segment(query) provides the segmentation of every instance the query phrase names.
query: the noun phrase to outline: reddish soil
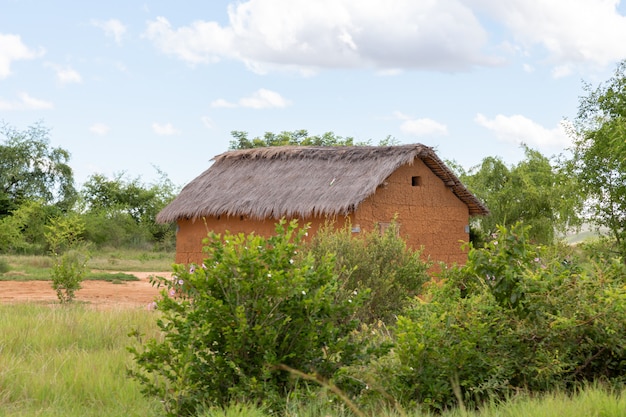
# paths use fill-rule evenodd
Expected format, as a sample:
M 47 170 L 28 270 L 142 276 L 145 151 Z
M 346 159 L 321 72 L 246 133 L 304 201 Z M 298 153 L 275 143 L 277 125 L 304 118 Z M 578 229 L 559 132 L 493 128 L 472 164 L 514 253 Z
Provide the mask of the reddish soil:
M 170 272 L 126 272 L 138 277 L 140 281 L 131 281 L 119 283 L 114 283 L 103 281 L 83 281 L 82 287 L 75 295 L 75 301 L 87 304 L 97 309 L 120 308 L 147 308 L 159 294 L 160 290 L 150 284 L 149 277 L 153 275 L 168 277 L 172 276 Z M 59 303 L 50 281 L 0 281 L 0 303 L 34 302 L 46 304 Z

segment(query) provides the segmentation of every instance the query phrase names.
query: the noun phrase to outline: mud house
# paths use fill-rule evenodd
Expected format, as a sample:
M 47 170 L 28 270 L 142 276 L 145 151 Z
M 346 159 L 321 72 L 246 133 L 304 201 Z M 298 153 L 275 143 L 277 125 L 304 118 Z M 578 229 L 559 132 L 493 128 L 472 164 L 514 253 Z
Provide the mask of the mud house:
M 464 263 L 466 257 L 460 243 L 469 239 L 469 216 L 488 214 L 488 210 L 459 180 L 430 147 L 419 144 L 397 146 L 311 147 L 274 147 L 229 151 L 215 157 L 213 165 L 183 188 L 179 195 L 157 215 L 157 221 L 163 223 L 178 222 L 176 263 L 202 263 L 202 240 L 210 229 L 218 234 L 227 231 L 268 235 L 273 233 L 276 221 L 282 217 L 300 219 L 300 224 L 310 223 L 313 234 L 330 218 L 338 228 L 349 222 L 354 234 L 372 230 L 384 230 L 395 216 L 402 236 L 412 248 L 424 247 L 424 254 L 437 261 Z

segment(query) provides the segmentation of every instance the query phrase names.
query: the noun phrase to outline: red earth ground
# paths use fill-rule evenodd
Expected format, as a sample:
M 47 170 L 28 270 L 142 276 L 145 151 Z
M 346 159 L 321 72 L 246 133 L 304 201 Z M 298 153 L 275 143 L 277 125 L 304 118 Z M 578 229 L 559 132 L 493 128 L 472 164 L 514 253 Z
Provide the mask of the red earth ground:
M 171 278 L 171 272 L 125 272 L 137 276 L 140 281 L 127 281 L 120 283 L 113 283 L 105 281 L 83 281 L 80 290 L 76 292 L 74 300 L 99 309 L 122 308 L 150 308 L 150 304 L 159 294 L 160 290 L 150 284 L 149 277 L 153 275 Z M 0 303 L 34 302 L 44 304 L 50 304 L 59 303 L 50 281 L 0 281 Z

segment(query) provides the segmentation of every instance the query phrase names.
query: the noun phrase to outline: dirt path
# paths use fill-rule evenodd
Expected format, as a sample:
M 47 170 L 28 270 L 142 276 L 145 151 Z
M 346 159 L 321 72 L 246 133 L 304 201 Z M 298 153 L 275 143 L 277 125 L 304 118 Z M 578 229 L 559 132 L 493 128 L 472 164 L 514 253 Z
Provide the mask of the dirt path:
M 148 308 L 149 304 L 158 296 L 160 290 L 150 284 L 149 277 L 153 275 L 168 277 L 172 276 L 170 272 L 125 272 L 139 277 L 139 281 L 132 281 L 116 284 L 104 281 L 84 281 L 80 290 L 76 292 L 75 301 L 86 303 L 96 308 L 102 309 L 111 308 Z M 59 303 L 56 294 L 52 288 L 50 281 L 0 281 L 0 303 L 33 302 L 44 303 Z

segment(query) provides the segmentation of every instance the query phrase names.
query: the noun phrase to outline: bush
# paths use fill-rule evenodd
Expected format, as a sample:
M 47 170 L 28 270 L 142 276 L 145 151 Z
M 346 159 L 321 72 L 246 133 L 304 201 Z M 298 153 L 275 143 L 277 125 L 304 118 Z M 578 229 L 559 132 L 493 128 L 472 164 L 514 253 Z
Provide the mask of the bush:
M 467 265 L 446 270 L 443 284 L 430 286 L 423 299 L 410 306 L 399 319 L 395 331 L 396 346 L 388 355 L 372 363 L 369 371 L 378 377 L 386 391 L 404 404 L 421 404 L 431 409 L 440 410 L 453 407 L 460 397 L 467 405 L 478 405 L 491 398 L 503 398 L 520 390 L 544 392 L 554 388 L 568 390 L 586 381 L 605 380 L 618 384 L 626 383 L 626 335 L 623 330 L 626 322 L 626 288 L 624 284 L 624 265 L 618 260 L 608 260 L 591 268 L 564 257 L 561 253 L 530 245 L 526 229 L 517 224 L 509 229 L 501 228 L 498 237 L 483 249 L 470 248 Z
M 61 303 L 67 303 L 72 301 L 76 291 L 81 288 L 81 284 L 88 272 L 87 263 L 89 256 L 81 237 L 85 225 L 79 215 L 75 214 L 52 219 L 46 227 L 45 237 L 50 247 L 54 260 L 51 273 L 52 285 Z
M 51 272 L 52 283 L 52 287 L 55 291 L 60 302 L 65 303 L 71 302 L 74 298 L 76 292 L 81 288 L 81 284 L 88 272 L 87 263 L 89 258 L 84 250 L 76 249 L 72 249 L 61 255 L 56 256 Z
M 335 230 L 329 225 L 318 232 L 309 245 L 309 249 L 317 259 L 321 259 L 330 253 L 335 255 L 336 259 L 335 269 L 347 292 L 369 293 L 358 313 L 359 320 L 372 324 L 380 320 L 388 324 L 393 323 L 398 315 L 412 298 L 421 292 L 423 284 L 430 279 L 427 272 L 432 264 L 421 259 L 421 251 L 414 251 L 406 246 L 405 242 L 398 234 L 394 222 L 382 235 L 375 231 L 367 232 L 356 235 L 352 233 L 349 225 L 340 230 Z
M 334 270 L 334 258 L 329 254 L 315 260 L 309 253 L 302 253 L 304 229 L 298 230 L 296 221 L 287 224 L 283 220 L 276 226 L 276 235 L 267 239 L 259 236 L 238 234 L 211 235 L 204 241 L 206 257 L 202 266 L 192 266 L 188 271 L 182 264 L 175 267 L 174 281 L 158 279 L 158 285 L 164 285 L 165 289 L 156 304 L 163 314 L 157 323 L 165 335 L 162 341 L 151 339 L 140 349 L 131 349 L 136 366 L 130 373 L 142 383 L 145 393 L 159 397 L 169 415 L 191 415 L 203 406 L 226 406 L 233 401 L 251 402 L 282 410 L 286 396 L 300 384 L 305 384 L 278 367 L 283 364 L 303 372 L 319 374 L 322 378 L 331 378 L 340 367 L 351 363 L 357 353 L 349 338 L 358 323 L 353 318 L 359 299 L 354 296 L 346 298 Z

